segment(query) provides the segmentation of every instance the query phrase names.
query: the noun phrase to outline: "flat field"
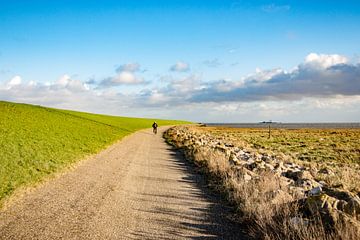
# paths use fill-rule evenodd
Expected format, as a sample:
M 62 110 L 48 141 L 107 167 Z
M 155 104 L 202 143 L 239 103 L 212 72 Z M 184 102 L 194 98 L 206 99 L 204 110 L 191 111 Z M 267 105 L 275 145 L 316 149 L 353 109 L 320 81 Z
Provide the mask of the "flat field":
M 17 189 L 22 186 L 30 185 L 41 180 L 45 177 L 66 167 L 88 155 L 96 153 L 123 137 L 140 129 L 149 128 L 155 119 L 129 118 L 94 114 L 54 109 L 31 105 L 6 102 L 0 101 L 0 207 L 5 197 L 10 195 Z M 156 120 L 160 126 L 187 123 L 182 121 L 160 120 Z
M 203 128 L 208 130 L 216 136 L 226 138 L 234 142 L 245 145 L 255 149 L 288 155 L 297 160 L 322 163 L 326 162 L 341 163 L 355 163 L 360 164 L 360 129 L 271 129 L 271 136 L 269 139 L 269 131 L 265 128 L 261 129 L 237 128 Z
M 268 129 L 262 128 L 234 128 L 212 127 L 198 127 L 197 129 L 211 134 L 219 138 L 230 142 L 240 147 L 246 148 L 253 152 L 265 152 L 274 155 L 287 162 L 295 162 L 300 165 L 310 168 L 316 180 L 325 182 L 330 186 L 336 188 L 344 189 L 358 194 L 360 191 L 360 129 L 272 129 L 270 139 Z

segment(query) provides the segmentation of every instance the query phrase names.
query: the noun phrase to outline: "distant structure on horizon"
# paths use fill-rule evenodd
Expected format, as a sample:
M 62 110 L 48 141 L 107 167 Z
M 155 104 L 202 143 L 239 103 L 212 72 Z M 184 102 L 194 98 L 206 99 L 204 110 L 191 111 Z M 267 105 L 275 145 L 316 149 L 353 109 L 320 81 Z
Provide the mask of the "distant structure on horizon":
M 258 123 L 267 124 L 281 124 L 281 122 L 278 122 L 270 120 L 268 121 L 263 121 Z

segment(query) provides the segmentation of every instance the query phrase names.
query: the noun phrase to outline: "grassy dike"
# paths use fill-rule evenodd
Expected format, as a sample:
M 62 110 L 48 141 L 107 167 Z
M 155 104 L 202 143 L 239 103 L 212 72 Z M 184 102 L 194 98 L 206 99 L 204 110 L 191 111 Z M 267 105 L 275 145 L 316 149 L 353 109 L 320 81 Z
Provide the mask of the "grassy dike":
M 160 126 L 187 123 L 182 121 L 120 117 L 86 113 L 48 108 L 38 106 L 0 101 L 0 208 L 5 199 L 11 195 L 16 189 L 36 183 L 48 176 L 91 154 L 97 153 L 117 140 L 138 130 L 151 127 L 152 122 L 156 120 Z

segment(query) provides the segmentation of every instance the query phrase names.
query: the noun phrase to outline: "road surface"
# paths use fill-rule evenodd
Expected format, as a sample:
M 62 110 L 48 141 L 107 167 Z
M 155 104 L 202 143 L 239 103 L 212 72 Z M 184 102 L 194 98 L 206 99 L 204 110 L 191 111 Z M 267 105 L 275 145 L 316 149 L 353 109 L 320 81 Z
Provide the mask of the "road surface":
M 159 134 L 155 135 L 149 130 L 142 130 L 131 135 L 91 158 L 82 162 L 78 167 L 47 182 L 24 196 L 9 207 L 0 213 L 0 239 L 246 239 L 241 233 L 240 226 L 230 221 L 228 217 L 229 208 L 222 204 L 220 199 L 206 189 L 203 178 L 194 172 L 185 160 L 165 142 L 162 136 L 164 128 L 160 128 Z

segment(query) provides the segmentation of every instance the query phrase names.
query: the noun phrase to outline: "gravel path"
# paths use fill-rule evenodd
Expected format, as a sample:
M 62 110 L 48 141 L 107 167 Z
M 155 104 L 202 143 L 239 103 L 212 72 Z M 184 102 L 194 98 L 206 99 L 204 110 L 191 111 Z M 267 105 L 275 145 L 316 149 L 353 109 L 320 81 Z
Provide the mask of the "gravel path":
M 246 239 L 241 233 L 239 226 L 229 220 L 226 216 L 229 210 L 218 198 L 207 191 L 202 177 L 195 173 L 191 169 L 181 156 L 168 145 L 161 136 L 165 128 L 160 128 L 158 135 L 153 135 L 150 130 L 143 130 L 129 136 L 93 157 L 80 164 L 76 169 L 49 181 L 26 195 L 14 204 L 0 213 L 0 239 Z

